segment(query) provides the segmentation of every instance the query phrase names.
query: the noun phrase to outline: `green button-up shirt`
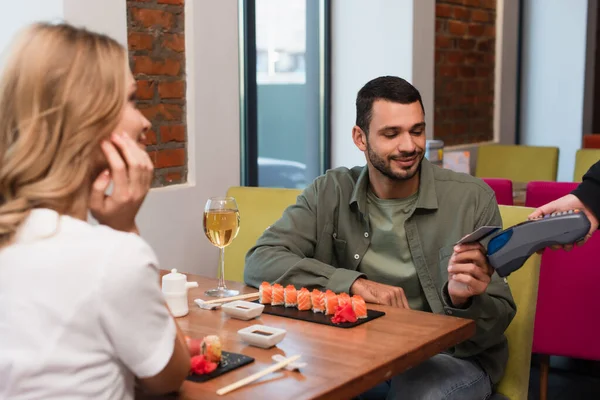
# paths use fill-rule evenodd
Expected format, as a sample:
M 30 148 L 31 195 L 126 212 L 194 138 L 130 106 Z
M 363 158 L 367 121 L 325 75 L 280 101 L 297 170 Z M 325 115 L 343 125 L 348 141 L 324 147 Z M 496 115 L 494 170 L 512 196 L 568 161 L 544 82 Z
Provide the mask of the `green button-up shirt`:
M 419 191 L 416 205 L 405 224 L 406 236 L 415 267 L 429 306 L 433 313 L 446 314 L 475 320 L 477 325 L 475 336 L 448 351 L 456 357 L 474 357 L 488 373 L 494 384 L 502 378 L 508 355 L 508 347 L 504 333 L 516 312 L 516 307 L 507 283 L 494 273 L 485 294 L 473 297 L 464 310 L 453 307 L 447 292 L 448 262 L 456 242 L 479 227 L 487 225 L 501 226 L 502 222 L 493 191 L 480 179 L 437 167 L 424 159 L 421 165 Z M 298 198 L 296 204 L 289 207 L 280 219 L 267 229 L 247 255 L 244 276 L 247 284 L 257 287 L 264 281 L 292 284 L 298 287 L 331 289 L 336 292 L 348 292 L 355 279 L 365 276 L 357 269 L 370 244 L 371 234 L 367 205 L 367 193 L 369 182 L 367 167 L 356 167 L 352 169 L 337 168 L 316 179 Z

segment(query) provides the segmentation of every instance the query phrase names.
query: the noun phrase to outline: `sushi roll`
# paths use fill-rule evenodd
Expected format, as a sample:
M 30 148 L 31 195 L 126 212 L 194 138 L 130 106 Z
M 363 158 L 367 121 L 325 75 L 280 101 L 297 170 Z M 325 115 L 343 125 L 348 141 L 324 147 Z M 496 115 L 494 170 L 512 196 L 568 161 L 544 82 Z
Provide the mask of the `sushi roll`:
M 282 285 L 278 284 L 274 284 L 272 287 L 272 294 L 271 305 L 273 306 L 284 305 L 284 289 Z
M 210 335 L 203 338 L 201 345 L 201 353 L 207 361 L 216 363 L 220 363 L 222 355 L 222 348 L 219 336 L 214 335 Z
M 351 304 L 351 297 L 346 293 L 340 293 L 338 296 L 338 302 L 340 307 L 343 307 L 348 304 Z
M 352 295 L 352 307 L 357 318 L 361 319 L 363 318 L 367 318 L 367 309 L 366 304 L 363 298 L 362 297 L 358 295 L 354 295 L 353 297 Z
M 298 302 L 297 301 L 297 292 L 296 288 L 292 285 L 291 284 L 287 286 L 286 285 L 284 292 L 284 299 L 285 307 L 296 307 Z
M 272 289 L 271 285 L 267 282 L 264 282 L 260 285 L 259 290 L 259 302 L 262 304 L 271 304 L 272 300 Z
M 324 301 L 325 305 L 325 315 L 331 315 L 335 314 L 336 308 L 339 305 L 338 301 L 338 297 L 333 291 L 329 290 L 327 290 L 324 296 L 325 297 Z
M 305 288 L 300 288 L 302 289 L 297 292 L 297 308 L 302 311 L 311 310 L 312 307 L 311 296 L 310 292 Z
M 325 302 L 324 293 L 318 289 L 314 289 L 311 294 L 312 309 L 314 313 L 323 313 L 325 310 Z

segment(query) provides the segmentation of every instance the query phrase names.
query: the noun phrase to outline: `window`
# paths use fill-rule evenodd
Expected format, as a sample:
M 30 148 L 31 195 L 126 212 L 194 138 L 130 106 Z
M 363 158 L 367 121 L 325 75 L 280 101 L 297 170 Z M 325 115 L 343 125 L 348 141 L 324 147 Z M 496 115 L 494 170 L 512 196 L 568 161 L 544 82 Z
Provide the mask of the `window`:
M 241 33 L 243 67 L 242 72 L 242 184 L 249 186 L 304 188 L 329 167 L 329 0 L 242 0 Z

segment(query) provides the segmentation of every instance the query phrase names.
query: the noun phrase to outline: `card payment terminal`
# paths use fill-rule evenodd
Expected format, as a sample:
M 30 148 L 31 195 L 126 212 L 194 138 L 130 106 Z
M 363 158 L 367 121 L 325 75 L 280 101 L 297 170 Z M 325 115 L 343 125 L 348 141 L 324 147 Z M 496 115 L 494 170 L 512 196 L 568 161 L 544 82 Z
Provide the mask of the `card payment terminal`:
M 588 232 L 591 225 L 586 215 L 578 210 L 571 210 L 547 215 L 541 218 L 526 221 L 508 228 L 493 236 L 489 241 L 487 247 L 487 252 L 489 263 L 496 271 L 500 277 L 505 277 L 520 268 L 531 255 L 537 251 L 550 246 L 571 244 L 583 239 Z

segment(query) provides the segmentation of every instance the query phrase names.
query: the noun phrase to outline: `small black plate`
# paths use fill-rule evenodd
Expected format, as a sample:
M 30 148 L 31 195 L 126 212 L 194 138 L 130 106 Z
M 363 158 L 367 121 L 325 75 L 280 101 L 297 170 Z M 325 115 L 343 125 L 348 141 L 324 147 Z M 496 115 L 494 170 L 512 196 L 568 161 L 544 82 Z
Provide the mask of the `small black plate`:
M 241 354 L 222 351 L 222 358 L 220 363 L 216 369 L 212 372 L 208 374 L 201 375 L 193 374 L 189 375 L 186 379 L 190 381 L 199 383 L 207 381 L 222 375 L 233 370 L 251 363 L 254 361 L 254 358 Z
M 331 321 L 332 315 L 325 315 L 322 313 L 315 313 L 311 310 L 305 311 L 301 311 L 296 308 L 280 306 L 273 306 L 265 304 L 265 307 L 262 313 L 300 320 L 332 326 L 342 328 L 351 328 L 365 323 L 385 315 L 385 312 L 367 309 L 367 318 L 358 319 L 357 321 L 353 323 L 347 322 L 335 324 Z M 255 303 L 259 303 L 256 299 Z

